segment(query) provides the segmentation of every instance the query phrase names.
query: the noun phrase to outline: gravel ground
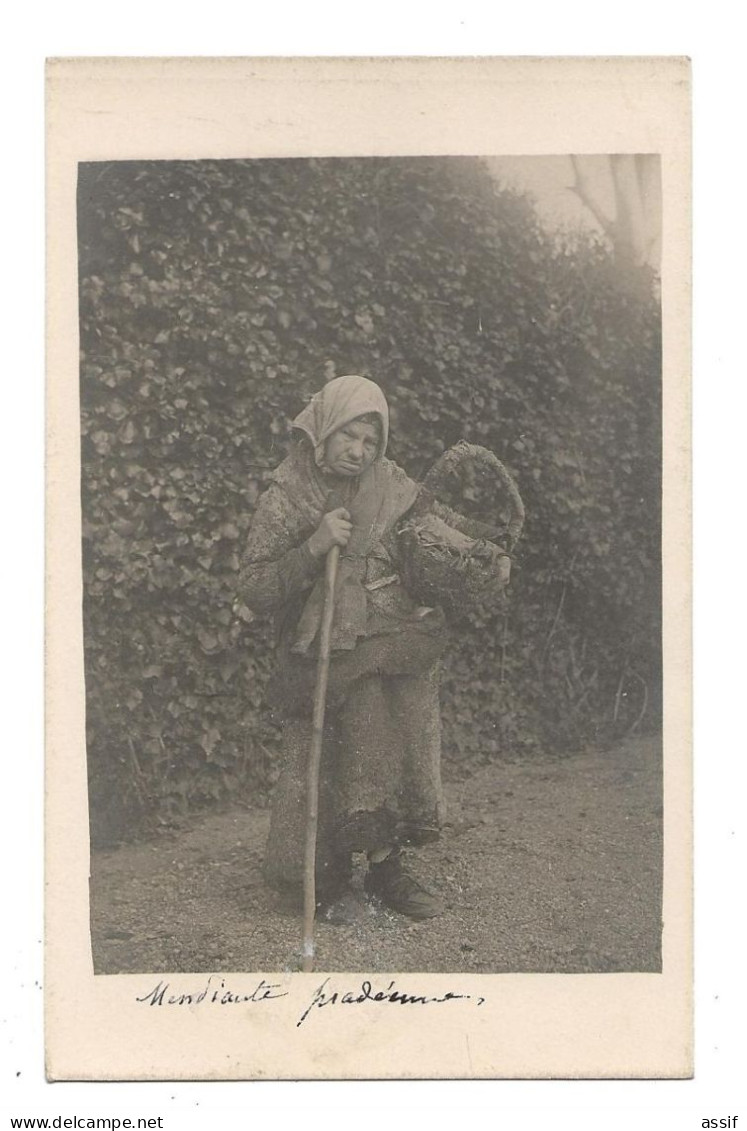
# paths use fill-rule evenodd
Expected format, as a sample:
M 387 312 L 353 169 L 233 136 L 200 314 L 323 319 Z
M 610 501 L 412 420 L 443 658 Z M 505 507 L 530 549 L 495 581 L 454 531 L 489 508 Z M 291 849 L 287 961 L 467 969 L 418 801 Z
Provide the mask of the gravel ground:
M 438 919 L 417 923 L 366 902 L 361 893 L 354 923 L 339 927 L 323 921 L 316 923 L 317 970 L 331 971 L 400 972 L 639 972 L 660 970 L 661 890 L 661 765 L 658 739 L 632 739 L 607 751 L 487 766 L 466 780 L 447 784 L 448 824 L 439 843 L 408 855 L 413 872 L 444 899 L 447 911 Z M 262 883 L 260 865 L 269 819 L 268 810 L 236 808 L 224 813 L 195 817 L 179 833 L 93 855 L 91 867 L 92 944 L 95 973 L 274 971 L 299 968 L 300 923 Z M 360 890 L 362 871 L 354 879 Z

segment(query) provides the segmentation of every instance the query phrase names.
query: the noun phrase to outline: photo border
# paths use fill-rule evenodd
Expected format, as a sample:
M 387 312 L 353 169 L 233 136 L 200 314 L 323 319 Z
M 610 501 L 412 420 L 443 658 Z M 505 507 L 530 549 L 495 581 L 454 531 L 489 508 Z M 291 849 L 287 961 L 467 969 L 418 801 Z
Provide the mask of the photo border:
M 47 908 L 46 997 L 48 1075 L 53 1079 L 514 1078 L 686 1077 L 692 1072 L 690 671 L 689 330 L 690 308 L 689 65 L 682 59 L 98 59 L 54 60 L 48 64 L 48 333 Z M 545 154 L 561 153 L 659 152 L 663 163 L 664 244 L 662 269 L 664 456 L 663 500 L 664 642 L 664 925 L 662 974 L 520 975 L 419 975 L 407 980 L 417 993 L 470 995 L 449 1005 L 448 1017 L 363 1009 L 317 1018 L 300 1030 L 297 1019 L 323 974 L 281 975 L 289 995 L 269 1003 L 246 1003 L 230 1016 L 205 1009 L 145 1010 L 135 999 L 149 988 L 147 976 L 93 976 L 88 925 L 88 855 L 80 553 L 80 482 L 75 191 L 77 161 L 119 159 L 448 154 Z M 158 973 L 186 992 L 201 976 Z M 236 972 L 236 984 L 256 985 L 256 976 Z M 334 974 L 342 990 L 361 980 Z

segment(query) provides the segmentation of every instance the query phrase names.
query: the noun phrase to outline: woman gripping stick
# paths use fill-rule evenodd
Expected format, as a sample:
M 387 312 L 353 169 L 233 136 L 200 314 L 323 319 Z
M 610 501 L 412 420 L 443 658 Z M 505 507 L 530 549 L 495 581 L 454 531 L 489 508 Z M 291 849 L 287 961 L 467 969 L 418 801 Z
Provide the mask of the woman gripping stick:
M 419 486 L 385 456 L 390 418 L 385 397 L 376 383 L 359 376 L 343 376 L 326 384 L 293 422 L 295 437 L 291 452 L 278 467 L 256 510 L 242 564 L 242 597 L 254 611 L 275 613 L 278 663 L 269 690 L 270 704 L 282 726 L 282 761 L 274 798 L 264 869 L 267 884 L 300 897 L 303 874 L 306 779 L 317 646 L 322 613 L 324 559 L 333 545 L 341 547 L 331 633 L 331 653 L 321 769 L 316 864 L 317 909 L 333 919 L 349 898 L 353 853 L 366 854 L 365 892 L 396 912 L 421 920 L 440 914 L 442 902 L 408 872 L 402 851 L 405 845 L 421 845 L 438 837 L 443 814 L 440 766 L 439 662 L 447 639 L 443 610 L 420 603 L 403 582 L 396 530 L 419 496 Z

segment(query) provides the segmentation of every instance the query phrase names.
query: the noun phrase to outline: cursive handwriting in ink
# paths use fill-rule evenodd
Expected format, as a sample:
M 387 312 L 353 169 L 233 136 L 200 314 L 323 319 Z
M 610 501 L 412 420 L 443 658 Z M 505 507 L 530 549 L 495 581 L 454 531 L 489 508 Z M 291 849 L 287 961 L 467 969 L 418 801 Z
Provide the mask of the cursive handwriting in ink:
M 153 1006 L 176 1005 L 199 1005 L 205 1003 L 209 1005 L 222 1005 L 260 1002 L 287 996 L 288 991 L 281 990 L 279 984 L 266 983 L 263 978 L 250 992 L 241 992 L 226 987 L 225 979 L 220 978 L 218 983 L 217 976 L 211 975 L 203 987 L 196 991 L 182 992 L 169 992 L 171 983 L 161 981 L 151 990 L 141 997 L 136 997 L 137 1002 Z
M 385 1003 L 399 1005 L 436 1005 L 458 1000 L 474 1000 L 476 1005 L 482 1005 L 486 999 L 471 994 L 448 991 L 441 995 L 429 995 L 405 992 L 398 989 L 394 980 L 390 981 L 385 989 L 375 989 L 370 981 L 366 980 L 362 982 L 359 990 L 343 992 L 329 989 L 330 978 L 327 978 L 314 992 L 312 999 L 297 1022 L 297 1027 L 303 1024 L 314 1009 L 339 1004 Z

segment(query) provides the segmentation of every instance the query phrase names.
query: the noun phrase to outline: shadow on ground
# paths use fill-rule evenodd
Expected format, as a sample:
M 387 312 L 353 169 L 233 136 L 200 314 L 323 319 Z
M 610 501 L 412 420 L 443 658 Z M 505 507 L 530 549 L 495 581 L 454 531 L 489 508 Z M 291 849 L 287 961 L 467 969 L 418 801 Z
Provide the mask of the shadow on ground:
M 662 813 L 660 742 L 656 739 L 632 739 L 605 752 L 485 767 L 465 781 L 447 785 L 448 824 L 439 843 L 410 855 L 411 869 L 446 901 L 446 913 L 438 919 L 418 924 L 361 900 L 359 915 L 353 925 L 316 924 L 317 970 L 331 971 L 400 972 L 638 972 L 659 970 L 661 933 Z M 269 819 L 267 810 L 235 809 L 222 814 L 197 817 L 180 834 L 92 855 L 91 885 L 92 944 L 95 973 L 277 971 L 298 968 L 300 920 L 283 909 L 261 881 L 261 857 Z

